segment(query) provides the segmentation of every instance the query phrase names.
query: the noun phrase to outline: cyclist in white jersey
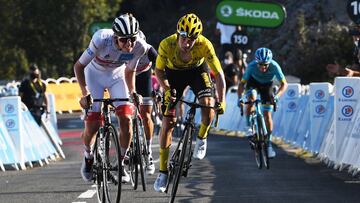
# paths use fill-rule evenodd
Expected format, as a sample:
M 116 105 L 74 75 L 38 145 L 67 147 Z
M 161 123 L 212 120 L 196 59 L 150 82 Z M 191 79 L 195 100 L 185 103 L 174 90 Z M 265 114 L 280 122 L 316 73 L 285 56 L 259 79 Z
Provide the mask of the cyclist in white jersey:
M 145 55 L 141 57 L 136 70 L 136 92 L 143 97 L 143 102 L 140 107 L 140 113 L 143 119 L 144 125 L 144 130 L 146 135 L 147 145 L 149 150 L 149 154 L 147 162 L 148 164 L 146 167 L 147 174 L 152 175 L 155 171 L 155 166 L 153 162 L 151 146 L 153 135 L 154 128 L 154 124 L 151 117 L 153 103 L 151 95 L 152 91 L 152 82 L 151 78 L 152 72 L 152 65 L 155 64 L 156 59 L 157 55 L 157 52 L 151 45 L 147 44 Z M 146 38 L 141 29 L 138 34 L 138 37 L 146 41 Z
M 93 98 L 103 98 L 105 88 L 109 91 L 111 98 L 128 98 L 134 92 L 133 85 L 135 78 L 132 73 L 136 70 L 139 60 L 145 53 L 147 45 L 145 41 L 137 37 L 139 29 L 138 21 L 130 14 L 122 14 L 114 20 L 112 29 L 102 29 L 97 31 L 93 36 L 88 48 L 83 53 L 74 66 L 74 71 L 83 96 L 79 101 L 82 108 L 89 109 L 88 94 Z M 101 103 L 95 102 L 89 112 L 85 119 L 85 128 L 82 134 L 82 139 L 84 143 L 84 159 L 82 163 L 81 172 L 82 178 L 86 181 L 92 181 L 92 172 L 93 154 L 91 154 L 91 146 L 94 141 L 95 135 L 101 123 Z M 120 129 L 120 142 L 122 165 L 123 159 L 130 145 L 132 133 L 131 124 L 131 117 L 134 112 L 134 106 L 128 102 L 115 102 L 116 114 L 118 118 Z M 130 178 L 126 171 L 122 170 L 122 182 L 129 182 Z

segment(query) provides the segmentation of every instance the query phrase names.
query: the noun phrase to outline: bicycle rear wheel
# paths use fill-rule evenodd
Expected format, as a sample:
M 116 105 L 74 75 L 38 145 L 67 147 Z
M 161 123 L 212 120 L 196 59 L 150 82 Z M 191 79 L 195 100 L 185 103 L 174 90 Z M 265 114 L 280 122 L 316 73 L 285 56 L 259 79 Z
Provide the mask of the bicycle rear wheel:
M 186 150 L 188 142 L 191 132 L 191 131 L 188 126 L 184 129 L 183 134 L 183 138 L 181 141 L 182 147 L 178 149 L 182 151 L 180 151 L 179 163 L 175 165 L 174 171 L 175 169 L 174 176 L 174 180 L 171 193 L 170 203 L 173 203 L 175 199 L 177 191 L 181 176 L 183 175 L 183 169 L 186 152 Z
M 116 129 L 113 125 L 109 125 L 105 132 L 105 155 L 106 159 L 105 178 L 106 185 L 105 189 L 108 202 L 116 202 L 116 203 L 120 202 L 121 192 L 121 168 L 120 149 L 118 137 Z
M 104 165 L 99 152 L 98 150 L 100 149 L 100 137 L 99 132 L 100 134 L 102 130 L 99 130 L 96 136 L 96 139 L 94 145 L 94 158 L 93 171 L 95 178 L 95 182 L 97 193 L 98 202 L 106 203 L 106 194 L 104 184 L 104 179 L 105 174 Z

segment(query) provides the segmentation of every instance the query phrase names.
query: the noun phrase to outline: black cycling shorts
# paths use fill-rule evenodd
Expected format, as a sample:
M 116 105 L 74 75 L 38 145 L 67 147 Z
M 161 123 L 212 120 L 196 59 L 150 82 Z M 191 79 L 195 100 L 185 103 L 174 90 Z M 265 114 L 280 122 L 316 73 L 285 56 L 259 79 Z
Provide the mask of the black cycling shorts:
M 271 104 L 272 92 L 272 88 L 273 82 L 265 83 L 264 84 L 259 82 L 255 79 L 252 77 L 250 77 L 246 84 L 246 91 L 253 90 L 251 89 L 256 89 L 260 95 L 262 103 L 263 104 Z
M 151 97 L 152 87 L 151 82 L 152 84 L 151 75 L 151 69 L 148 70 L 136 76 L 136 92 L 144 97 Z
M 182 70 L 177 70 L 165 68 L 166 76 L 169 82 L 171 89 L 176 89 L 176 102 L 182 97 L 184 89 L 188 86 L 190 86 L 192 90 L 198 99 L 205 97 L 214 97 L 213 86 L 212 82 L 210 78 L 209 70 L 205 62 L 198 67 Z M 163 104 L 163 113 L 166 107 Z

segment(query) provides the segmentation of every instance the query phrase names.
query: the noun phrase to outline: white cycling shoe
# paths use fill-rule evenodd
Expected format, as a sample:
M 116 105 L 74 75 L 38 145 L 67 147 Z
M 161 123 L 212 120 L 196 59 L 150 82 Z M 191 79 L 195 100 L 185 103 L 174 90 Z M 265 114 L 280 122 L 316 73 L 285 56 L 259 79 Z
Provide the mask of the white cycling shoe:
M 125 168 L 126 167 L 122 167 L 121 176 L 122 174 L 121 179 L 122 183 L 129 183 L 130 181 L 130 176 L 127 172 Z
M 250 126 L 246 126 L 244 129 L 245 135 L 247 137 L 249 137 L 253 136 L 253 131 L 251 127 Z
M 164 193 L 166 189 L 167 179 L 168 181 L 168 175 L 164 173 L 162 173 L 160 172 L 157 178 L 154 183 L 154 189 L 157 193 L 158 192 Z
M 206 137 L 205 139 L 199 139 L 197 136 L 196 141 L 196 142 L 194 150 L 193 158 L 196 159 L 201 160 L 205 157 L 207 148 L 207 141 Z
M 155 172 L 155 165 L 153 161 L 153 159 L 151 155 L 149 155 L 148 158 L 147 162 L 146 171 L 147 175 L 153 175 Z
M 273 148 L 271 142 L 268 147 L 268 157 L 270 158 L 274 158 L 276 155 L 276 153 Z

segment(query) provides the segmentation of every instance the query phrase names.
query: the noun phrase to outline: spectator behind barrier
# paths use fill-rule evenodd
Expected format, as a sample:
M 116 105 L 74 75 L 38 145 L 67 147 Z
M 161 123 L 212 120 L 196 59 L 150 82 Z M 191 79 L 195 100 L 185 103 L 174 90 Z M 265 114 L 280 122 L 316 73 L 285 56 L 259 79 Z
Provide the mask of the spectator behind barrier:
M 359 44 L 360 38 L 360 25 L 357 25 L 356 28 L 350 30 L 349 34 L 352 36 L 353 41 L 354 45 L 353 52 L 353 61 L 352 65 L 348 65 L 344 67 L 343 67 L 339 64 L 335 62 L 334 64 L 328 64 L 326 67 L 327 71 L 332 75 L 339 76 L 356 77 L 355 76 L 359 77 L 360 75 L 360 71 L 359 73 L 360 67 L 360 42 Z
M 26 105 L 32 115 L 40 127 L 41 125 L 41 117 L 44 112 L 49 113 L 48 108 L 48 103 L 47 98 L 45 94 L 46 90 L 46 85 L 45 83 L 41 81 L 41 73 L 37 65 L 35 64 L 31 64 L 29 70 L 29 74 L 21 83 L 19 89 L 19 94 L 23 103 Z
M 224 60 L 225 54 L 228 51 L 233 51 L 233 46 L 231 42 L 231 37 L 234 32 L 236 28 L 235 26 L 231 25 L 225 25 L 217 21 L 215 34 L 220 36 L 220 42 L 221 46 L 220 59 L 222 61 Z

